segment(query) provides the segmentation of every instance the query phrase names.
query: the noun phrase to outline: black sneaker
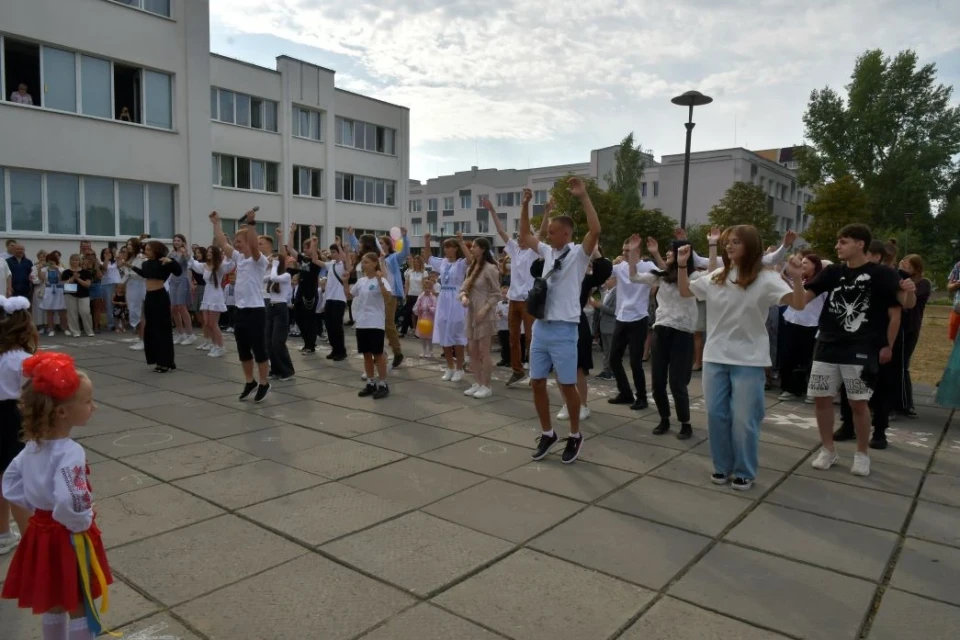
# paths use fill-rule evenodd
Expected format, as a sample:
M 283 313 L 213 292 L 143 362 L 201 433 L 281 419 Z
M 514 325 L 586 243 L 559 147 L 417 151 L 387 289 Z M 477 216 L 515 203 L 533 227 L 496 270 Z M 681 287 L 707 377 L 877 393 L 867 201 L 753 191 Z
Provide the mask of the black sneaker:
M 257 382 L 252 381 L 245 384 L 242 392 L 239 397 L 239 400 L 245 400 L 258 386 Z
M 513 372 L 510 378 L 505 383 L 507 387 L 511 387 L 522 380 L 526 377 L 523 372 L 517 373 L 518 372 Z
M 331 358 L 332 360 L 337 362 L 342 361 L 347 359 L 347 354 L 337 354 Z
M 566 444 L 563 452 L 561 456 L 562 463 L 566 464 L 570 464 L 576 461 L 579 456 L 582 449 L 582 444 L 584 439 L 582 435 L 575 437 L 571 435 L 571 436 L 565 439 Z
M 608 399 L 608 404 L 615 405 L 631 405 L 634 403 L 634 399 L 632 395 L 617 394 L 619 395 Z
M 662 435 L 666 433 L 670 430 L 670 423 L 669 418 L 661 418 L 659 424 L 652 431 L 653 435 Z
M 305 347 L 300 350 L 304 354 L 313 354 L 317 351 L 316 350 L 315 348 L 309 348 Z
M 271 385 L 269 384 L 262 384 L 258 385 L 257 392 L 254 399 L 254 403 L 260 403 L 266 398 L 269 393 L 271 389 Z
M 904 412 L 904 416 L 909 419 L 915 419 L 919 418 L 919 416 L 915 409 L 911 407 Z
M 278 376 L 278 380 L 281 381 L 289 381 L 294 379 L 296 374 L 292 373 L 284 376 Z
M 542 434 L 537 438 L 537 447 L 535 451 L 531 456 L 533 460 L 538 461 L 544 458 L 549 454 L 550 449 L 558 442 L 559 438 L 555 432 L 553 436 L 549 436 Z
M 510 363 L 507 361 L 502 359 L 496 363 L 497 368 L 498 367 L 510 367 Z
M 692 438 L 692 426 L 688 423 L 682 423 L 681 428 L 676 437 L 679 440 L 686 440 Z
M 610 381 L 616 379 L 612 372 L 608 371 L 602 371 L 596 378 L 607 381 Z
M 836 442 L 856 440 L 856 433 L 852 426 L 843 424 L 833 433 L 833 440 Z
M 326 359 L 331 360 L 335 359 L 337 356 L 338 355 L 332 352 L 326 356 Z
M 366 397 L 374 395 L 376 391 L 376 385 L 373 383 L 368 383 L 362 390 L 358 392 L 358 397 Z
M 882 450 L 888 448 L 888 442 L 885 435 L 881 434 L 874 434 L 871 439 L 869 443 L 869 447 L 873 449 Z
M 373 400 L 385 398 L 389 396 L 389 388 L 386 383 L 378 386 L 373 394 Z
M 733 479 L 732 484 L 732 489 L 740 491 L 745 491 L 751 489 L 753 485 L 754 481 L 752 479 L 740 478 L 738 477 Z
M 400 366 L 404 359 L 404 355 L 401 353 L 394 355 L 391 366 L 392 369 L 396 369 Z
M 711 482 L 716 485 L 722 485 L 726 484 L 729 480 L 729 475 L 721 473 L 713 473 L 711 476 Z
M 637 411 L 641 410 L 645 410 L 649 408 L 648 401 L 644 398 L 638 398 L 631 404 L 631 410 Z

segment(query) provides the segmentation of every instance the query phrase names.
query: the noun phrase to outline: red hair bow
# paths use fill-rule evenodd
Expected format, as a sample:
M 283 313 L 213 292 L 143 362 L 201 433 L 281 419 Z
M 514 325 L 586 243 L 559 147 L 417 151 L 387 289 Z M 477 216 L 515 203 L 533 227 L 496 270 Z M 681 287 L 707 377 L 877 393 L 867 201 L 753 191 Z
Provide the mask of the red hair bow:
M 67 400 L 75 394 L 80 384 L 80 377 L 76 370 L 73 358 L 66 354 L 55 352 L 39 352 L 23 362 L 23 374 L 33 380 L 33 388 L 36 392 L 53 398 L 59 401 Z

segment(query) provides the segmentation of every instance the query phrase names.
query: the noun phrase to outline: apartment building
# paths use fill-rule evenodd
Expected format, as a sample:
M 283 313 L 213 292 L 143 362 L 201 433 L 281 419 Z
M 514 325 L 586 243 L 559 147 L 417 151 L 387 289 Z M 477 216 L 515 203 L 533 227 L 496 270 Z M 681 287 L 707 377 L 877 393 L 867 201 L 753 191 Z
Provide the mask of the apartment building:
M 285 56 L 277 57 L 276 68 L 265 68 L 210 53 L 208 1 L 200 0 L 16 0 L 0 4 L 0 115 L 5 143 L 0 149 L 0 236 L 21 239 L 31 256 L 38 248 L 73 253 L 81 236 L 100 246 L 144 233 L 169 242 L 174 233 L 184 233 L 192 243 L 210 242 L 209 211 L 220 210 L 229 232 L 236 217 L 258 205 L 259 232 L 272 234 L 281 224 L 318 225 L 324 242 L 331 241 L 339 226 L 383 230 L 402 223 L 409 177 L 409 110 L 336 88 L 335 71 Z

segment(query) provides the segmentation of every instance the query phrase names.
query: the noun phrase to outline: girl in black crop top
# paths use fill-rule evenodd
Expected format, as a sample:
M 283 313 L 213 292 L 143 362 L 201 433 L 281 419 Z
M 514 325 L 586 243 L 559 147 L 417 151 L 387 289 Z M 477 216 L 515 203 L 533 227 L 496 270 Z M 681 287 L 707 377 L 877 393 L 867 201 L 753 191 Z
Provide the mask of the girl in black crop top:
M 176 368 L 174 357 L 173 331 L 171 321 L 171 300 L 163 284 L 171 276 L 179 276 L 183 272 L 179 262 L 169 259 L 167 246 L 158 241 L 150 240 L 144 247 L 145 259 L 140 267 L 132 267 L 133 271 L 145 279 L 147 292 L 144 301 L 144 351 L 148 365 L 156 365 L 155 371 L 163 373 Z

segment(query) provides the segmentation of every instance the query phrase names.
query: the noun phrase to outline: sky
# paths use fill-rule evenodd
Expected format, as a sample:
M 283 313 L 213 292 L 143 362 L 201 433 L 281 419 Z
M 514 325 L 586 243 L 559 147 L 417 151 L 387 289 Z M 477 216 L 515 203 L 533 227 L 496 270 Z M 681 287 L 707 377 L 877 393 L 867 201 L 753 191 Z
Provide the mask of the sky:
M 960 85 L 960 0 L 948 0 L 442 0 L 211 0 L 211 48 L 214 52 L 272 68 L 278 55 L 289 55 L 335 70 L 338 87 L 411 108 L 411 178 L 423 180 L 478 165 L 482 168 L 523 168 L 590 161 L 590 150 L 615 145 L 629 132 L 656 157 L 683 152 L 686 109 L 670 104 L 670 98 L 692 88 L 712 96 L 715 102 L 695 111 L 694 151 L 740 146 L 755 149 L 789 146 L 803 142 L 803 115 L 811 90 L 828 86 L 843 91 L 858 55 L 878 47 L 890 56 L 907 47 L 938 67 L 940 83 Z

